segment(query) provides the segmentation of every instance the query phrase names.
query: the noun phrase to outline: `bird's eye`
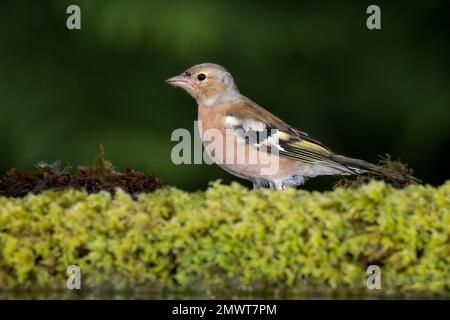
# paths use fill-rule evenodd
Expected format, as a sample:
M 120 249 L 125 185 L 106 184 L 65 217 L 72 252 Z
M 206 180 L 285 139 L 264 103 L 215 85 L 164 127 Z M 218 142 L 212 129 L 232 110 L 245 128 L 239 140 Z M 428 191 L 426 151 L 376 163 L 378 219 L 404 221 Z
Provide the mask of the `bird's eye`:
M 198 73 L 197 79 L 200 81 L 202 81 L 206 79 L 206 75 L 202 73 L 200 73 L 199 75 Z

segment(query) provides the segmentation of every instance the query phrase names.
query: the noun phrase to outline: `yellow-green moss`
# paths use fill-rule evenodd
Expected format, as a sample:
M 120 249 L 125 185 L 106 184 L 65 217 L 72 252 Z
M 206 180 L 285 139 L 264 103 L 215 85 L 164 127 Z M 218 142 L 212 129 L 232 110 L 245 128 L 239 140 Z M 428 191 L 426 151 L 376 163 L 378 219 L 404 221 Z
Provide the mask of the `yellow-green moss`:
M 367 279 L 366 267 L 371 264 L 380 265 L 382 272 L 382 288 L 392 290 L 422 290 L 440 292 L 450 292 L 450 181 L 438 188 L 414 185 L 402 190 L 396 190 L 381 182 L 372 182 L 358 190 L 342 189 L 323 193 L 294 190 L 279 192 L 269 190 L 251 191 L 237 184 L 225 186 L 215 182 L 206 192 L 189 193 L 173 188 L 165 188 L 150 194 L 142 194 L 136 201 L 119 189 L 114 199 L 109 193 L 88 194 L 78 191 L 48 192 L 19 199 L 0 198 L 0 289 L 21 288 L 64 288 L 66 283 L 66 267 L 74 264 L 81 266 L 83 287 L 94 287 L 106 284 L 115 288 L 143 287 L 150 288 L 201 288 L 207 286 L 228 286 L 244 289 L 264 286 L 298 288 L 318 285 L 330 288 L 364 288 Z

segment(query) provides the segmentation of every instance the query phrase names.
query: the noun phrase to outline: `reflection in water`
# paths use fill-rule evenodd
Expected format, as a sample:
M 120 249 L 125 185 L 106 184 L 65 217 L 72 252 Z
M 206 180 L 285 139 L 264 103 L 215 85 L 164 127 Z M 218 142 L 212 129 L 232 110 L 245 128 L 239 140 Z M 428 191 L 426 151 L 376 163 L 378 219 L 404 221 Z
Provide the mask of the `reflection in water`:
M 422 299 L 449 298 L 430 293 L 416 293 L 412 294 L 398 293 L 391 293 L 387 294 L 376 290 L 371 291 L 363 290 L 355 292 L 346 290 L 336 291 L 301 290 L 303 291 L 283 290 L 257 291 L 247 292 L 232 292 L 228 291 L 224 292 L 180 291 L 146 291 L 142 290 L 126 291 L 90 290 L 38 291 L 17 291 L 0 291 L 0 300 L 17 299 L 39 299 L 43 300 L 50 299 L 61 300 L 90 300 L 94 299 L 117 300 L 163 300 L 180 299 L 184 300 L 199 299 L 271 299 Z

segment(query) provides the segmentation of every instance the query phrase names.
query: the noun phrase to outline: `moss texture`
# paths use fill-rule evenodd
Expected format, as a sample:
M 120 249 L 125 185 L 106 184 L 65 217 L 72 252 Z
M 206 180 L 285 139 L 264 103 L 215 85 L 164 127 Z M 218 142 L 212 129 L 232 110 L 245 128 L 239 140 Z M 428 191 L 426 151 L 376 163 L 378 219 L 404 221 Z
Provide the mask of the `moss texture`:
M 115 192 L 116 188 L 120 188 L 134 196 L 140 193 L 150 192 L 163 186 L 162 181 L 153 175 L 137 171 L 127 168 L 122 172 L 117 171 L 115 167 L 108 161 L 104 157 L 104 149 L 101 145 L 99 153 L 90 166 L 78 166 L 78 172 L 74 173 L 70 166 L 63 167 L 60 160 L 50 163 L 43 161 L 38 162 L 35 166 L 36 170 L 29 172 L 24 172 L 17 169 L 11 169 L 4 175 L 0 177 L 0 196 L 15 197 L 23 197 L 30 193 L 38 194 L 47 190 L 58 190 L 73 189 L 86 191 L 89 193 L 96 193 L 102 191 Z
M 319 286 L 330 288 L 364 288 L 367 278 L 366 267 L 374 263 L 382 268 L 382 289 L 398 291 L 419 291 L 450 292 L 450 181 L 439 187 L 413 185 L 399 191 L 381 182 L 372 182 L 355 190 L 341 188 L 323 193 L 294 190 L 279 192 L 268 190 L 251 191 L 235 183 L 228 187 L 215 182 L 207 191 L 191 193 L 168 187 L 149 194 L 140 194 L 136 201 L 119 189 L 114 197 L 105 191 L 95 194 L 72 190 L 50 191 L 17 199 L 0 198 L 0 289 L 23 288 L 65 288 L 67 267 L 74 264 L 81 266 L 83 287 L 97 287 L 105 285 L 117 289 L 142 287 L 151 288 L 198 288 L 211 287 L 249 289 L 269 287 L 300 288 Z

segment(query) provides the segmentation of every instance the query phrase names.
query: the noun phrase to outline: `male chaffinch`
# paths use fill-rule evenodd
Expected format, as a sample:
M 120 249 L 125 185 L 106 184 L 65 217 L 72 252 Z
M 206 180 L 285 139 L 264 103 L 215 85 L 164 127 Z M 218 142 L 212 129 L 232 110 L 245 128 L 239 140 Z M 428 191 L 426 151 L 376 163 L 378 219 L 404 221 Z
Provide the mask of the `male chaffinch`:
M 289 125 L 240 93 L 231 74 L 222 66 L 210 63 L 204 63 L 193 66 L 181 74 L 166 80 L 167 83 L 185 90 L 197 101 L 200 132 L 204 146 L 213 161 L 225 170 L 239 177 L 252 181 L 255 189 L 266 186 L 280 190 L 290 187 L 303 184 L 306 178 L 322 175 L 357 175 L 365 173 L 369 173 L 381 176 L 389 176 L 401 180 L 416 181 L 413 177 L 391 170 L 382 168 L 362 160 L 351 158 L 336 154 L 320 142 L 307 134 Z M 212 129 L 218 131 L 222 136 L 222 145 L 212 151 L 209 147 L 211 141 L 205 140 L 205 134 Z M 244 151 L 248 154 L 252 151 L 257 154 L 256 161 L 239 161 L 239 150 Z M 276 170 L 267 170 L 267 163 L 277 162 Z M 222 161 L 226 158 L 233 161 Z

